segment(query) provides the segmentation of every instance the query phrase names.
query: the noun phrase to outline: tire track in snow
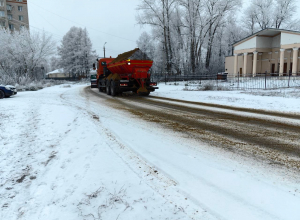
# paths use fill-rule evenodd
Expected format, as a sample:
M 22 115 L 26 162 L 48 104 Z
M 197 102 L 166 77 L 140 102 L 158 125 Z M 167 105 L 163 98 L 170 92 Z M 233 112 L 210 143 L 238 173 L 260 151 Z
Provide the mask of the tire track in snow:
M 217 146 L 227 146 L 226 148 L 230 150 L 233 149 L 241 153 L 250 152 L 249 156 L 253 155 L 257 157 L 261 156 L 270 159 L 270 163 L 274 161 L 295 169 L 300 171 L 300 163 L 299 159 L 300 153 L 300 138 L 298 134 L 300 133 L 300 125 L 274 121 L 267 119 L 257 118 L 254 116 L 242 116 L 231 113 L 218 112 L 211 110 L 200 109 L 168 103 L 157 102 L 139 97 L 122 98 L 114 98 L 114 102 L 118 102 L 124 107 L 128 107 L 122 109 L 137 115 L 146 120 L 151 117 L 156 117 L 153 121 L 163 124 L 172 129 L 186 131 L 203 139 L 202 140 Z M 100 95 L 104 99 L 103 95 L 90 91 L 96 95 Z M 244 151 L 240 150 L 241 146 Z M 237 146 L 234 148 L 231 146 Z
M 62 94 L 60 97 L 70 106 L 79 110 L 83 115 L 85 111 L 89 116 L 90 120 L 96 125 L 97 131 L 100 135 L 104 133 L 111 140 L 108 142 L 106 142 L 109 147 L 136 175 L 152 189 L 163 197 L 168 201 L 173 204 L 180 209 L 180 207 L 184 207 L 184 212 L 192 219 L 203 219 L 204 217 L 208 220 L 218 219 L 222 220 L 225 219 L 213 210 L 201 203 L 192 203 L 185 199 L 186 195 L 179 193 L 175 186 L 177 185 L 176 181 L 175 181 L 166 174 L 165 174 L 135 151 L 130 146 L 128 143 L 124 143 L 117 135 L 117 134 L 105 126 L 95 111 L 91 109 L 89 96 L 87 94 L 85 90 L 82 90 L 80 94 L 85 98 L 85 102 L 78 106 L 78 100 L 74 101 L 74 102 L 66 98 L 66 94 Z M 179 199 L 177 198 L 181 198 L 182 204 L 177 206 L 175 201 Z M 197 212 L 194 210 L 200 210 Z
M 131 109 L 129 112 L 133 113 L 137 116 L 147 121 L 152 121 L 148 118 L 152 115 L 157 115 L 157 111 L 160 109 L 167 109 L 171 111 L 173 105 L 154 103 L 148 100 L 142 98 L 138 98 L 138 102 L 134 97 L 133 100 L 127 98 L 124 102 L 124 97 L 118 98 L 120 97 L 112 98 L 100 93 L 100 94 L 90 90 L 86 89 L 87 93 L 95 95 L 109 102 L 108 106 L 115 106 L 117 109 L 125 111 Z M 279 219 L 278 217 L 271 214 L 262 209 L 254 204 L 248 203 L 245 199 L 238 196 L 233 195 L 229 192 L 223 191 L 223 189 L 220 189 L 220 193 L 226 196 L 230 196 L 238 203 L 242 201 L 246 207 L 251 207 L 257 210 L 257 212 L 269 217 L 269 219 Z M 159 108 L 158 109 L 150 110 L 145 107 L 141 107 L 141 103 L 146 105 Z M 175 111 L 171 114 L 173 119 L 179 113 L 182 117 L 182 111 Z M 299 130 L 299 126 L 295 126 L 291 125 L 290 129 L 297 131 Z M 215 184 L 208 182 L 206 184 L 204 180 L 204 184 L 209 187 Z M 172 120 L 171 117 L 164 117 L 168 120 Z M 245 122 L 249 121 L 251 124 L 251 120 L 244 120 Z M 162 112 L 167 115 L 166 111 Z M 185 108 L 183 105 L 182 107 L 184 110 Z M 158 115 L 160 116 L 163 114 L 161 113 Z M 127 104 L 131 102 L 133 104 Z M 153 120 L 155 122 L 159 120 Z M 265 121 L 271 123 L 273 122 Z M 260 124 L 263 125 L 263 123 Z
M 56 100 L 49 104 L 49 99 L 42 99 L 37 92 L 27 93 L 26 95 L 22 94 L 22 99 L 19 99 L 18 105 L 23 107 L 21 108 L 16 108 L 17 112 L 13 121 L 18 123 L 12 124 L 13 130 L 11 138 L 11 146 L 4 160 L 6 161 L 5 170 L 7 172 L 0 175 L 8 179 L 2 186 L 1 203 L 5 203 L 5 207 L 1 205 L 0 219 L 6 219 L 23 218 L 30 213 L 34 209 L 40 205 L 33 202 L 35 197 L 32 193 L 31 188 L 35 188 L 34 192 L 39 189 L 41 185 L 36 186 L 36 184 L 42 180 L 44 174 L 48 172 L 51 166 L 51 163 L 56 159 L 57 147 L 63 139 L 63 135 L 64 133 L 57 135 L 56 130 L 50 129 L 53 125 L 52 117 L 49 119 L 52 110 L 47 108 L 48 105 L 53 105 L 62 106 L 62 104 Z M 44 121 L 44 115 L 47 115 L 48 119 Z M 10 189 L 6 191 L 4 188 Z

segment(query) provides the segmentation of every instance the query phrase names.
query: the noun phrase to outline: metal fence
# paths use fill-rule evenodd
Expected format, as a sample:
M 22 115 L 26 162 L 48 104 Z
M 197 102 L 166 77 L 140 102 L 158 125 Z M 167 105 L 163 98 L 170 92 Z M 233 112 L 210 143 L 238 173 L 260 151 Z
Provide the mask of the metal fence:
M 184 85 L 197 86 L 204 86 L 208 84 L 216 89 L 231 89 L 235 90 L 242 89 L 240 90 L 259 89 L 270 89 L 285 88 L 300 87 L 300 76 L 294 76 L 290 75 L 286 76 L 280 76 L 272 74 L 262 74 L 255 77 L 251 76 L 241 77 L 240 76 L 236 77 L 229 77 L 226 75 L 216 75 L 218 74 L 210 75 L 186 75 L 182 76 L 176 75 L 164 75 L 156 75 L 156 77 L 153 77 L 153 80 L 158 82 L 173 83 L 176 85 L 177 83 L 184 82 Z
M 231 86 L 232 88 L 237 89 L 272 89 L 283 88 L 300 87 L 300 76 L 277 76 L 267 75 L 267 74 L 263 76 L 251 77 L 236 77 L 228 78 L 227 81 Z
M 215 74 L 207 74 L 203 75 L 197 74 L 189 74 L 179 75 L 173 74 L 175 75 L 170 75 L 166 73 L 155 73 L 151 75 L 152 79 L 152 81 L 161 82 L 177 82 L 186 81 L 205 80 L 215 80 L 217 79 L 217 75 Z

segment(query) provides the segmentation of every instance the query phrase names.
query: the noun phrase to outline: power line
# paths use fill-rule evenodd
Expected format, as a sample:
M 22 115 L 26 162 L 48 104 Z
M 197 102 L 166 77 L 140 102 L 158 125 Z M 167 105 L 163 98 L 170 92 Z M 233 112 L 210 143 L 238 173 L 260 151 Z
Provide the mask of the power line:
M 105 34 L 118 38 L 129 41 L 134 42 L 135 42 L 135 41 L 125 38 L 115 35 L 101 31 L 91 27 L 86 26 L 75 21 L 73 21 L 60 15 L 50 11 L 36 4 L 31 1 L 30 4 L 32 4 L 48 12 L 60 17 L 61 18 L 62 18 L 69 21 L 70 22 L 72 22 L 78 24 L 82 26 L 87 27 L 92 30 Z
M 55 29 L 59 31 L 54 25 L 51 24 L 53 23 L 51 23 L 46 19 L 37 11 L 34 11 L 37 13 L 49 24 Z
M 31 27 L 37 29 L 41 31 L 50 33 L 52 36 L 53 37 L 59 40 L 59 41 L 64 37 L 61 35 L 53 34 L 52 32 L 46 31 L 43 29 L 35 27 L 36 26 L 29 25 Z M 13 23 L 20 23 L 26 25 L 28 25 L 27 23 L 17 20 L 13 18 L 11 18 L 13 19 L 9 21 L 15 20 L 14 21 Z M 117 51 L 112 49 L 107 49 L 106 47 L 106 50 L 119 53 L 123 53 L 121 51 Z M 98 48 L 93 48 L 97 50 L 98 49 L 100 51 L 103 49 L 101 48 L 102 49 Z
M 60 41 L 64 36 L 55 34 L 49 31 L 46 31 L 43 29 L 30 25 L 22 21 L 14 19 L 13 17 L 12 20 L 10 20 L 11 23 L 13 19 L 13 23 L 17 24 L 18 23 L 30 26 L 31 27 L 37 29 L 41 31 L 50 33 L 52 36 L 53 37 Z M 111 49 L 106 48 L 107 51 L 110 51 L 115 52 L 120 54 L 121 53 L 123 52 Z M 98 48 L 98 47 L 94 49 L 98 50 L 97 49 L 100 51 L 102 50 L 102 48 Z
M 27 23 L 17 20 L 13 18 L 12 19 L 12 20 L 8 20 L 11 22 L 13 20 L 16 21 L 13 23 L 19 23 L 30 26 L 30 27 L 40 30 L 44 32 L 47 32 L 51 34 L 51 35 L 56 35 L 57 40 L 59 38 L 60 41 L 61 39 L 63 37 L 52 33 L 48 31 L 46 31 L 40 28 L 38 28 L 34 26 L 30 25 Z M 54 37 L 56 36 L 52 36 Z
M 117 51 L 112 49 L 108 49 L 107 46 L 105 49 L 109 51 L 120 53 L 121 53 L 121 51 Z M 99 49 L 101 48 L 94 48 L 96 49 L 103 50 L 103 48 Z

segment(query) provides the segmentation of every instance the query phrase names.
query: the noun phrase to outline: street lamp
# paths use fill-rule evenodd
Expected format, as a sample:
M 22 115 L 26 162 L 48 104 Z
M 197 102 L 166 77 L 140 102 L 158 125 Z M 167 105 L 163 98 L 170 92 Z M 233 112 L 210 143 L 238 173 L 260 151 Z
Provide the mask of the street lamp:
M 105 57 L 105 46 L 107 42 L 105 42 L 103 47 L 104 51 L 104 59 Z

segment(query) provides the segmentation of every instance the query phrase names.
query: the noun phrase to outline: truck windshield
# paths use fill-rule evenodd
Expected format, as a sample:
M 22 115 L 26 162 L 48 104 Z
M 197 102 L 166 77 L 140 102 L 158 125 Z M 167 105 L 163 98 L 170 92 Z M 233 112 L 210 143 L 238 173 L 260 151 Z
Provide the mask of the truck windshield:
M 96 75 L 91 75 L 91 79 L 97 79 Z

